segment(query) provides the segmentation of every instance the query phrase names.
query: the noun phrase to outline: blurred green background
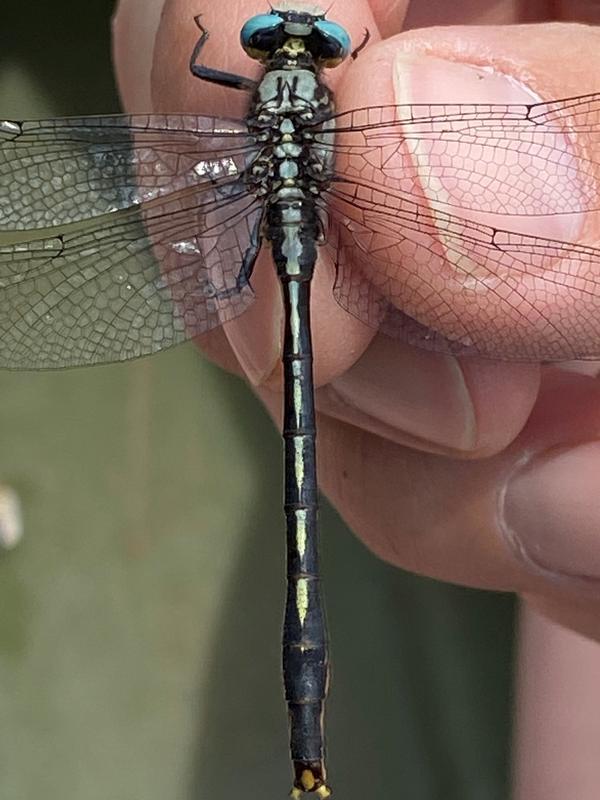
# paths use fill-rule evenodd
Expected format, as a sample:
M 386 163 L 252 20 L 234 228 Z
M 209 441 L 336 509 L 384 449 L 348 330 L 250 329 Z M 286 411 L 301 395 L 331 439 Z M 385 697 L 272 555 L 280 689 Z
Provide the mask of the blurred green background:
M 259 800 L 284 798 L 289 784 L 285 716 L 279 674 L 284 555 L 280 440 L 263 410 L 240 381 L 203 362 L 195 348 L 187 345 L 168 353 L 127 365 L 49 374 L 0 373 L 0 479 L 17 488 L 24 504 L 26 537 L 16 550 L 0 555 L 0 800 Z M 325 502 L 322 515 L 323 557 L 334 664 L 328 719 L 330 776 L 340 800 L 403 798 L 414 800 L 506 800 L 513 630 L 513 599 L 436 584 L 387 567 L 367 552 Z M 19 117 L 109 112 L 119 108 L 110 65 L 109 22 L 113 1 L 31 3 L 3 0 L 0 58 L 0 117 Z

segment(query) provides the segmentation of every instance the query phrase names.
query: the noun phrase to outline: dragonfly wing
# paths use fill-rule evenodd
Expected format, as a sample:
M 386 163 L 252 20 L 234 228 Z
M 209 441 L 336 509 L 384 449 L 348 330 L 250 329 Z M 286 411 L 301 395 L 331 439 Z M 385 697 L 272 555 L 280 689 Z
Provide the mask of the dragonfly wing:
M 0 238 L 0 366 L 9 368 L 38 369 L 120 361 L 160 351 L 200 334 L 242 313 L 254 298 L 249 284 L 238 285 L 237 278 L 262 209 L 259 203 L 243 191 L 224 200 L 212 190 L 200 194 L 187 190 L 187 194 L 174 195 L 148 206 L 74 224 L 44 235 L 8 243 Z
M 257 148 L 242 122 L 186 115 L 113 115 L 109 116 L 22 122 L 0 122 L 0 366 L 16 368 L 50 368 L 124 360 L 159 351 L 198 335 L 240 314 L 254 298 L 249 284 L 238 280 L 246 252 L 255 242 L 262 206 L 244 190 L 243 170 Z
M 335 151 L 336 173 L 343 178 L 369 187 L 378 186 L 417 200 L 424 197 L 430 205 L 492 214 L 530 216 L 580 213 L 600 209 L 600 93 L 544 103 L 513 105 L 466 104 L 378 106 L 341 113 L 335 117 L 336 141 L 332 145 L 330 129 L 316 134 L 316 140 Z
M 327 245 L 337 265 L 335 297 L 344 308 L 367 324 L 395 337 L 427 349 L 456 354 L 476 354 L 497 359 L 539 361 L 600 358 L 600 249 L 495 228 L 454 216 L 379 190 L 367 194 L 363 186 L 342 182 L 330 188 L 328 210 L 331 235 Z
M 209 183 L 226 182 L 244 169 L 245 163 L 256 147 L 243 122 L 216 118 L 180 114 L 164 115 L 117 115 L 25 121 L 0 121 L 0 231 L 53 227 L 132 207 L 188 187 Z

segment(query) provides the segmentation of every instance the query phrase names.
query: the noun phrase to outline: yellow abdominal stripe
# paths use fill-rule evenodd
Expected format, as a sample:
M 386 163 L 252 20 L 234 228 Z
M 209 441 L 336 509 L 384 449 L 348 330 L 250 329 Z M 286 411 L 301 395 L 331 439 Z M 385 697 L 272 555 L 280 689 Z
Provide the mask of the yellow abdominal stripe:
M 307 615 L 309 602 L 308 589 L 308 582 L 306 578 L 299 578 L 297 582 L 296 591 L 296 607 L 301 625 L 303 625 Z
M 296 545 L 298 554 L 301 559 L 305 557 L 307 533 L 306 528 L 306 512 L 303 508 L 296 511 Z
M 295 472 L 298 488 L 301 489 L 304 483 L 305 472 L 304 465 L 303 439 L 299 436 L 294 437 L 294 464 Z

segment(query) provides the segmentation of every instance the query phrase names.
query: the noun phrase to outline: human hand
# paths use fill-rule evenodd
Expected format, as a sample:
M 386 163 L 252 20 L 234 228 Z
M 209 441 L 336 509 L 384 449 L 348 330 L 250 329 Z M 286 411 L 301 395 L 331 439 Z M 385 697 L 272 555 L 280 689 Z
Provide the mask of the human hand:
M 321 268 L 314 279 L 313 323 L 319 423 L 320 484 L 353 529 L 383 559 L 423 574 L 483 588 L 516 591 L 549 616 L 590 637 L 600 639 L 600 556 L 598 478 L 600 463 L 600 389 L 594 363 L 576 371 L 473 359 L 456 359 L 419 351 L 374 334 L 340 309 L 331 296 L 331 274 Z M 565 24 L 522 26 L 516 23 L 554 19 L 600 22 L 600 12 L 591 0 L 527 3 L 527 18 L 516 12 L 513 1 L 458 0 L 453 3 L 390 2 L 386 0 L 347 0 L 334 6 L 330 16 L 347 27 L 356 43 L 368 27 L 373 39 L 354 65 L 327 74 L 341 107 L 385 102 L 530 102 L 532 92 L 545 100 L 600 91 L 600 32 L 595 28 Z M 196 81 L 188 74 L 188 58 L 198 35 L 192 19 L 200 11 L 211 36 L 202 61 L 215 67 L 251 76 L 259 71 L 238 46 L 239 28 L 250 15 L 266 10 L 262 0 L 226 1 L 199 9 L 196 0 L 122 0 L 115 27 L 115 57 L 122 95 L 128 110 L 183 111 L 243 115 L 247 96 Z M 258 299 L 247 313 L 204 339 L 204 350 L 222 366 L 246 375 L 275 418 L 280 416 L 281 305 L 274 271 L 267 254 L 257 265 L 253 282 Z M 551 741 L 538 747 L 540 728 L 534 721 L 521 739 L 518 791 L 525 800 L 593 797 L 598 777 L 586 750 L 586 732 L 560 743 L 561 760 L 554 758 Z M 540 705 L 530 708 L 543 659 L 546 694 L 570 677 L 554 646 L 547 648 L 553 657 L 545 662 L 539 636 L 531 636 L 522 704 L 525 719 L 540 719 Z M 579 698 L 588 709 L 595 670 L 581 673 L 582 656 L 577 663 Z M 439 23 L 462 27 L 417 29 L 389 40 L 407 24 L 413 27 Z M 589 243 L 598 240 L 597 220 L 591 220 L 584 233 Z M 469 65 L 490 67 L 493 73 L 481 82 Z M 403 82 L 392 82 L 392 66 L 401 59 Z M 586 644 L 570 639 L 569 652 L 581 655 Z M 539 233 L 561 239 L 560 232 L 549 227 Z
M 600 637 L 600 541 L 595 533 L 600 514 L 595 476 L 600 460 L 600 385 L 590 376 L 532 365 L 448 357 L 419 351 L 371 332 L 339 308 L 331 296 L 331 275 L 324 269 L 315 276 L 313 316 L 320 455 L 320 484 L 351 526 L 380 557 L 416 572 L 478 587 L 518 591 L 561 622 L 594 637 Z M 352 67 L 351 81 L 338 69 L 327 75 L 342 105 L 349 106 L 348 95 L 371 95 L 371 102 L 393 102 L 372 94 L 391 91 L 392 61 L 401 55 L 405 78 L 403 99 L 447 101 L 522 102 L 534 92 L 547 99 L 598 90 L 598 32 L 593 28 L 559 25 L 433 28 L 412 31 L 378 44 L 378 32 L 390 35 L 402 27 L 406 4 L 356 2 L 341 3 L 335 16 L 359 42 L 365 26 L 371 31 L 373 42 Z M 185 110 L 224 114 L 244 114 L 245 94 L 203 84 L 189 76 L 188 61 L 197 33 L 192 21 L 199 8 L 194 0 L 166 0 L 157 32 L 151 74 L 140 67 L 152 49 L 152 10 L 145 0 L 142 8 L 133 1 L 121 4 L 116 37 L 116 63 L 125 104 L 138 110 L 144 93 L 156 111 Z M 209 355 L 224 366 L 243 371 L 276 418 L 280 407 L 281 308 L 278 284 L 266 254 L 256 267 L 253 282 L 258 298 L 251 310 L 205 339 Z M 263 2 L 223 2 L 206 10 L 202 19 L 212 34 L 202 59 L 215 67 L 251 76 L 259 71 L 238 46 L 239 28 L 248 17 L 265 9 Z M 517 22 L 507 3 L 471 12 L 454 4 L 455 21 Z M 500 75 L 475 87 L 469 65 L 490 65 Z M 132 52 L 124 39 L 133 28 L 137 45 Z M 421 10 L 416 2 L 409 13 L 418 17 Z

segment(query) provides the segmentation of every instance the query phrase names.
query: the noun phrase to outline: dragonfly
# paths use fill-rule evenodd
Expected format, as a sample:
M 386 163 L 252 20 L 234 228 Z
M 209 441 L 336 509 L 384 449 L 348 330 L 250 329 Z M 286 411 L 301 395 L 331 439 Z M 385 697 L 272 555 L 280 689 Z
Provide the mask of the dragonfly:
M 319 567 L 318 496 L 310 305 L 311 282 L 320 253 L 335 265 L 334 297 L 342 308 L 372 329 L 418 347 L 451 355 L 542 362 L 600 358 L 600 248 L 591 243 L 548 238 L 535 233 L 540 220 L 559 217 L 577 221 L 599 211 L 600 94 L 525 104 L 424 104 L 373 106 L 337 111 L 323 72 L 359 55 L 369 35 L 352 51 L 348 32 L 321 10 L 281 2 L 244 23 L 239 39 L 246 53 L 263 67 L 259 81 L 215 69 L 200 61 L 209 33 L 196 17 L 200 34 L 189 63 L 191 77 L 249 94 L 248 113 L 242 120 L 190 114 L 122 114 L 24 121 L 0 120 L 0 366 L 9 369 L 47 369 L 125 361 L 165 350 L 233 320 L 254 302 L 253 270 L 261 248 L 270 249 L 285 309 L 282 353 L 287 583 L 282 646 L 283 677 L 289 724 L 294 799 L 311 792 L 323 800 L 331 794 L 325 766 L 324 707 L 328 685 L 329 655 Z M 492 226 L 489 214 L 504 222 Z

